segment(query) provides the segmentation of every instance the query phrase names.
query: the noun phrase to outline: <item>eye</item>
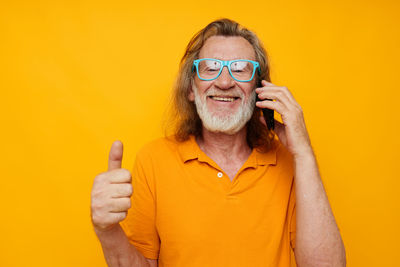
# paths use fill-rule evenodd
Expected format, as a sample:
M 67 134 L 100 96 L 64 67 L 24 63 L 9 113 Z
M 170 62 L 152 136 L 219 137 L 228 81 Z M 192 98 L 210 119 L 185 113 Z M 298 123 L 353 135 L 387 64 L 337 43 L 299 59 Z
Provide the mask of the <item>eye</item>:
M 206 71 L 210 72 L 219 71 L 219 69 L 215 68 L 206 68 Z
M 208 71 L 212 72 L 217 71 L 219 71 L 220 67 L 220 63 L 217 61 L 210 60 L 206 60 L 204 61 L 205 65 L 205 70 Z
M 231 63 L 231 70 L 236 72 L 240 72 L 245 70 L 247 68 L 248 62 L 244 61 L 236 61 Z

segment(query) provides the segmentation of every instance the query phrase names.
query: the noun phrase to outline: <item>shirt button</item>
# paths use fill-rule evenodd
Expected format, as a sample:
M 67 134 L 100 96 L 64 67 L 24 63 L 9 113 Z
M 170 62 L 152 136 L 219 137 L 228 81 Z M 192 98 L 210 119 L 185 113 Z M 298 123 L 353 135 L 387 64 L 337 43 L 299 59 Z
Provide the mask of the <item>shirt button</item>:
M 223 174 L 222 172 L 218 172 L 217 176 L 220 178 L 224 175 Z

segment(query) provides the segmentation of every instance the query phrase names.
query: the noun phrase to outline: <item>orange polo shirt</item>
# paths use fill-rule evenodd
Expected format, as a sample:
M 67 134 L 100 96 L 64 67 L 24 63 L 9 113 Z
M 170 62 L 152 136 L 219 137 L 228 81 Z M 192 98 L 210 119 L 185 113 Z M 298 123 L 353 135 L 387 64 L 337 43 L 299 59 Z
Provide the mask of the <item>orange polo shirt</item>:
M 231 181 L 221 168 L 199 148 L 193 136 L 187 141 L 181 143 L 163 138 L 153 141 L 138 152 L 132 175 L 134 191 L 132 198 L 132 205 L 127 217 L 121 224 L 130 241 L 146 258 L 158 259 L 158 267 L 211 267 L 215 266 L 246 267 L 269 266 L 273 267 L 290 266 L 290 250 L 295 244 L 295 197 L 293 167 L 293 161 L 289 152 L 275 139 L 276 147 L 265 154 L 254 149 L 246 162 Z

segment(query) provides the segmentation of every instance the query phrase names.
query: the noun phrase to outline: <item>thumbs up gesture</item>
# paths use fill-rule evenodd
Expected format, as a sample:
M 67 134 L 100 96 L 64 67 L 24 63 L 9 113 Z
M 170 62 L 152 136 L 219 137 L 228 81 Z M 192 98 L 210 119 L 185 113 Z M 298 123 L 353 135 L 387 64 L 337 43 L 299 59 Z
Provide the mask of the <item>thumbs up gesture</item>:
M 91 194 L 91 212 L 92 222 L 96 230 L 106 230 L 111 228 L 116 225 L 126 217 L 127 211 L 131 206 L 130 196 L 132 195 L 133 190 L 131 182 L 131 173 L 127 170 L 121 168 L 123 152 L 123 145 L 120 141 L 116 141 L 112 144 L 109 155 L 108 171 L 97 175 L 94 181 Z

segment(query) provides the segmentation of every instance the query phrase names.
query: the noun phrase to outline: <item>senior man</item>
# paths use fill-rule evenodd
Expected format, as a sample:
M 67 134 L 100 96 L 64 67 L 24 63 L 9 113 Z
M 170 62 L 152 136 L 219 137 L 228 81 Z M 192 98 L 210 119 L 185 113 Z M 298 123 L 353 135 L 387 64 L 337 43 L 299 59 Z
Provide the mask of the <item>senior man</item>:
M 287 88 L 270 83 L 268 60 L 264 48 L 255 34 L 237 23 L 227 19 L 220 19 L 209 24 L 192 38 L 182 59 L 173 95 L 175 127 L 173 135 L 158 139 L 145 146 L 138 152 L 132 176 L 128 170 L 121 169 L 122 143 L 118 141 L 114 142 L 110 151 L 108 171 L 97 176 L 92 187 L 92 221 L 109 266 L 171 266 L 175 267 L 246 266 L 290 266 L 290 249 L 294 250 L 297 266 L 345 266 L 345 249 L 322 183 L 303 117 L 302 109 Z M 264 108 L 278 112 L 282 118 L 283 123 L 276 121 L 274 130 L 268 127 L 260 109 Z

